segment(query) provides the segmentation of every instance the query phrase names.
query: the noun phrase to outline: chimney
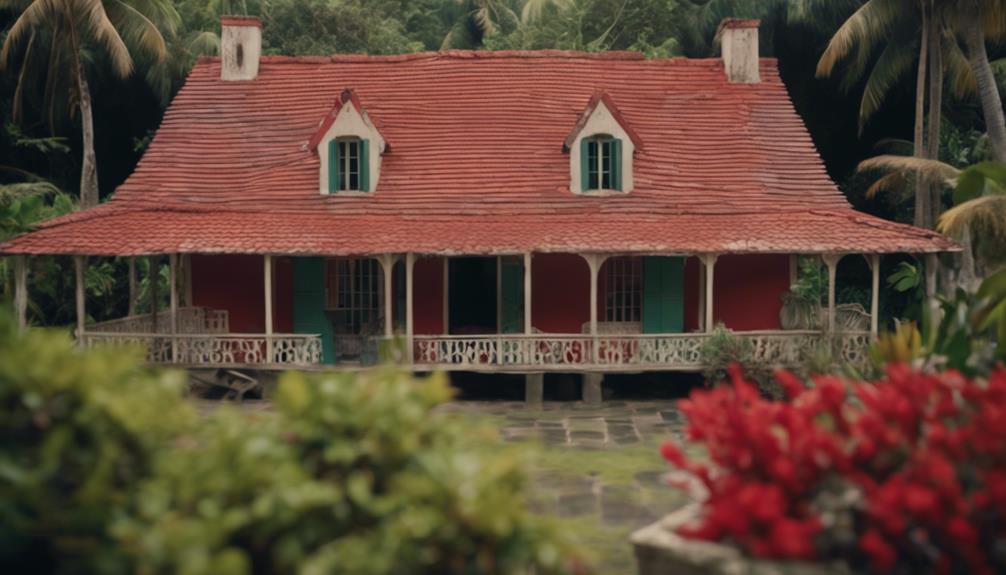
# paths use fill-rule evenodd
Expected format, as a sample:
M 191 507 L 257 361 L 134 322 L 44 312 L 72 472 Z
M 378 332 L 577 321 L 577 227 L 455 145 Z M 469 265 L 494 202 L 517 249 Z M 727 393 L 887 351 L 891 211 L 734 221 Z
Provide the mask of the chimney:
M 241 16 L 221 16 L 221 79 L 225 81 L 242 81 L 253 80 L 257 77 L 262 44 L 261 33 L 262 23 L 257 17 Z
M 721 22 L 717 34 L 717 38 L 721 44 L 722 59 L 728 80 L 732 83 L 760 83 L 759 56 L 759 41 L 758 28 L 761 20 L 726 18 Z

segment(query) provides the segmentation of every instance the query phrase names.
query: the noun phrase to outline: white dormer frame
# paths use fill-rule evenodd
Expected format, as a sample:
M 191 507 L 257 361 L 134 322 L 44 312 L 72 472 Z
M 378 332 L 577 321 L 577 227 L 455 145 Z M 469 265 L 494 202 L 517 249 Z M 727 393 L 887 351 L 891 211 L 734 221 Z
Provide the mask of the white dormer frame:
M 621 195 L 632 192 L 634 188 L 634 156 L 639 143 L 638 136 L 626 126 L 624 120 L 609 98 L 603 94 L 597 94 L 593 98 L 571 134 L 567 139 L 564 146 L 570 158 L 570 189 L 573 193 L 592 195 Z M 586 182 L 581 181 L 582 175 L 580 146 L 583 139 L 597 136 L 608 136 L 621 140 L 621 190 L 586 190 Z
M 320 158 L 319 181 L 319 190 L 322 195 L 356 195 L 367 196 L 376 192 L 379 183 L 382 157 L 387 148 L 387 142 L 376 127 L 351 91 L 347 90 L 340 97 L 335 107 L 319 127 L 319 131 L 312 140 L 313 150 Z M 353 137 L 369 141 L 368 167 L 369 179 L 369 191 L 343 191 L 333 192 L 329 190 L 329 172 L 328 145 L 334 140 Z

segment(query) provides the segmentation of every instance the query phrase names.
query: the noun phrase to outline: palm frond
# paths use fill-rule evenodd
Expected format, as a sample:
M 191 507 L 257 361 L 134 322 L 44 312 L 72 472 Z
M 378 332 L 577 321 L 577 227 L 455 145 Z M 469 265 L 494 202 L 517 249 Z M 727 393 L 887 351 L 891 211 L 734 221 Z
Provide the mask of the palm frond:
M 902 0 L 869 0 L 850 16 L 834 34 L 819 61 L 816 72 L 818 77 L 829 77 L 838 63 L 854 54 L 854 59 L 850 66 L 850 72 L 860 77 L 869 62 L 873 47 L 880 41 L 887 37 L 893 25 L 905 16 L 906 3 Z
M 88 35 L 104 48 L 114 72 L 121 77 L 126 77 L 132 72 L 133 62 L 125 43 L 109 17 L 101 0 L 84 0 L 84 8 L 82 17 L 79 24 Z
M 904 171 L 899 170 L 886 175 L 880 178 L 871 185 L 867 190 L 865 196 L 871 200 L 881 193 L 893 193 L 899 195 L 903 195 L 907 189 L 908 181 Z
M 113 24 L 123 42 L 130 48 L 131 53 L 136 53 L 144 55 L 154 62 L 160 62 L 166 58 L 168 51 L 165 39 L 157 25 L 143 13 L 121 0 L 113 0 L 108 3 L 107 11 L 109 19 Z
M 65 5 L 56 0 L 33 0 L 21 13 L 9 29 L 0 50 L 0 73 L 4 70 L 14 51 L 26 37 L 30 36 L 33 31 L 46 26 L 48 20 L 48 16 L 58 14 L 61 9 L 65 9 Z
M 964 99 L 977 93 L 977 81 L 972 68 L 967 58 L 956 39 L 952 36 L 947 36 L 942 44 L 945 74 L 953 96 L 958 99 Z
M 950 209 L 941 216 L 938 225 L 938 231 L 953 236 L 958 237 L 967 230 L 971 230 L 980 236 L 994 239 L 998 241 L 1006 241 L 1006 196 L 1000 195 L 981 196 Z
M 521 11 L 521 22 L 528 23 L 538 21 L 541 17 L 547 7 L 553 6 L 560 10 L 567 9 L 573 5 L 573 0 L 527 0 L 524 5 Z
M 220 43 L 219 35 L 214 32 L 204 31 L 190 34 L 185 43 L 186 49 L 191 56 L 208 55 L 215 55 L 219 53 Z
M 861 132 L 872 117 L 881 107 L 892 88 L 912 69 L 916 59 L 916 52 L 914 44 L 903 38 L 896 37 L 889 41 L 874 65 L 864 88 L 859 111 L 859 128 Z
M 0 184 L 0 205 L 5 205 L 16 199 L 34 196 L 42 196 L 60 194 L 60 189 L 50 182 L 46 181 L 37 181 L 35 182 L 22 182 L 10 184 Z
M 936 160 L 906 156 L 883 155 L 865 160 L 857 166 L 857 171 L 880 170 L 892 170 L 913 171 L 940 181 L 949 182 L 955 179 L 961 173 L 957 169 L 945 163 Z

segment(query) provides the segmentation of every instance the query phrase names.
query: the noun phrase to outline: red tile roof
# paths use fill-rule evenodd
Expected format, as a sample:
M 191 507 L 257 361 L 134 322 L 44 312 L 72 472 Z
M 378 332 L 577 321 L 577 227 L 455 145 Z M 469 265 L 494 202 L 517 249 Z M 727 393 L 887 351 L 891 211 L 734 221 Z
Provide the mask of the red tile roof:
M 728 84 L 721 60 L 645 59 L 633 53 L 513 52 L 451 52 L 398 56 L 264 57 L 256 81 L 221 82 L 219 59 L 201 59 L 168 110 L 154 140 L 134 172 L 106 205 L 45 224 L 40 230 L 0 246 L 0 252 L 124 254 L 195 252 L 355 254 L 410 251 L 436 253 L 540 251 L 733 252 L 923 252 L 955 249 L 954 244 L 935 234 L 855 213 L 829 177 L 779 77 L 775 60 L 763 60 L 760 84 Z M 634 161 L 635 191 L 623 196 L 582 196 L 569 192 L 569 157 L 562 144 L 594 94 L 606 93 L 643 144 Z M 319 195 L 319 159 L 308 144 L 345 89 L 350 89 L 393 146 L 384 154 L 378 188 L 368 196 Z

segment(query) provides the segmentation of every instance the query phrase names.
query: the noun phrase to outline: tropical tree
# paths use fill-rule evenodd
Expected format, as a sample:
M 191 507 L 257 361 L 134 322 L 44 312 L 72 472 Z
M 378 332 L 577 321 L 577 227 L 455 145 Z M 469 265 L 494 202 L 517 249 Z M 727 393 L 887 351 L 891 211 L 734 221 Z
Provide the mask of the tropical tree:
M 454 0 L 462 11 L 460 16 L 453 24 L 442 42 L 441 49 L 447 49 L 455 47 L 480 47 L 486 38 L 491 37 L 506 29 L 514 29 L 520 20 L 515 7 L 516 3 L 510 0 Z
M 19 13 L 0 48 L 0 69 L 13 66 L 17 71 L 13 116 L 20 119 L 29 85 L 41 82 L 43 93 L 42 101 L 49 118 L 50 127 L 54 127 L 57 111 L 69 111 L 71 118 L 79 114 L 82 138 L 82 156 L 80 186 L 80 205 L 85 208 L 98 204 L 99 193 L 94 141 L 94 124 L 91 92 L 88 80 L 89 71 L 106 65 L 119 78 L 128 77 L 134 69 L 134 55 L 149 62 L 161 62 L 168 55 L 164 35 L 174 35 L 178 17 L 170 0 L 0 0 L 0 10 L 12 10 Z

